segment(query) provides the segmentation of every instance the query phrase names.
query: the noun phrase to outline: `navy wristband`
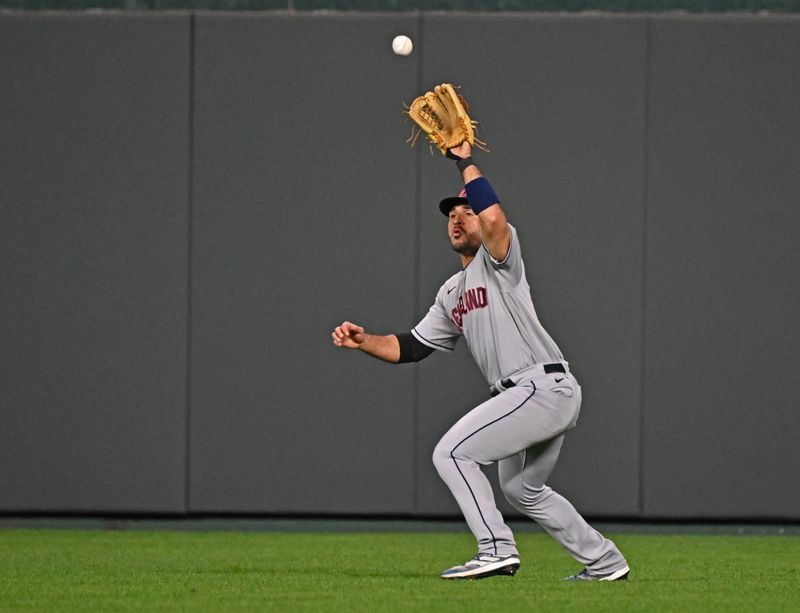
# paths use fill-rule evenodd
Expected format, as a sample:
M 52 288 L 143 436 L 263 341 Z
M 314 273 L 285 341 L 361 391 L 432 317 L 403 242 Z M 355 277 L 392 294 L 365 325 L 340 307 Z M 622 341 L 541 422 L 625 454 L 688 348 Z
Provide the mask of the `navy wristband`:
M 498 197 L 488 180 L 484 177 L 480 177 L 471 181 L 465 185 L 466 195 L 470 208 L 477 214 L 488 208 L 494 204 L 499 203 Z

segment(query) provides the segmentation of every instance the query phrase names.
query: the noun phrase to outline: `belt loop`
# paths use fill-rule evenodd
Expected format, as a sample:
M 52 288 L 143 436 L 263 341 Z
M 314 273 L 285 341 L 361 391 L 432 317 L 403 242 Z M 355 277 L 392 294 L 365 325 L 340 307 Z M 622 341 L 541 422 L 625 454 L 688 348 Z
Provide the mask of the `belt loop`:
M 507 378 L 499 381 L 490 387 L 490 395 L 493 397 L 508 389 L 516 386 L 516 384 L 511 378 Z

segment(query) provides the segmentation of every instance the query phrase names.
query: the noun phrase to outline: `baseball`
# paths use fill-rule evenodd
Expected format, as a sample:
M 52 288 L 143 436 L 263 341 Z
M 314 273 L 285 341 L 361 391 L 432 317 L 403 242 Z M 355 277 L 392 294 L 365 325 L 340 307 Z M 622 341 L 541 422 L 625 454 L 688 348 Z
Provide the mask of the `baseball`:
M 392 50 L 396 55 L 407 56 L 413 51 L 413 42 L 408 36 L 402 35 L 397 35 L 392 42 Z

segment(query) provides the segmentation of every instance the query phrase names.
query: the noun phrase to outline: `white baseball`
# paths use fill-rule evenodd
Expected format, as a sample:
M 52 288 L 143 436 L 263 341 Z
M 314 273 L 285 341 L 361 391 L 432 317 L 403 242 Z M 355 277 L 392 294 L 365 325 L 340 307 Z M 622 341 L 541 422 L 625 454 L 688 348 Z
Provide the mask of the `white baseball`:
M 396 55 L 407 56 L 413 51 L 413 42 L 407 35 L 397 35 L 392 42 L 392 50 Z

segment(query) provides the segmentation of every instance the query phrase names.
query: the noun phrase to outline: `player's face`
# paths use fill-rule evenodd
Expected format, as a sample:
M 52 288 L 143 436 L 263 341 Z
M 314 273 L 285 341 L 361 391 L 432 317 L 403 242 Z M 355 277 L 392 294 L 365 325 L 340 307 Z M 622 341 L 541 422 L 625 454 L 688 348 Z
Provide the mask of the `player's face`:
M 478 217 L 468 205 L 458 205 L 449 212 L 448 233 L 453 250 L 462 255 L 473 256 L 476 254 L 481 244 L 481 234 L 480 223 Z

